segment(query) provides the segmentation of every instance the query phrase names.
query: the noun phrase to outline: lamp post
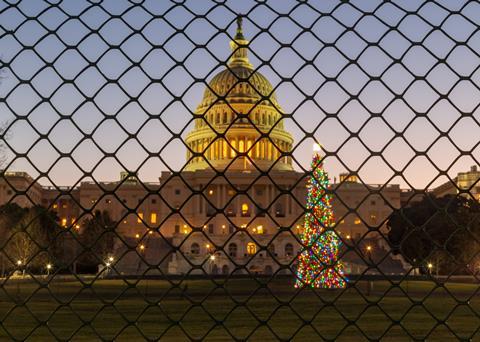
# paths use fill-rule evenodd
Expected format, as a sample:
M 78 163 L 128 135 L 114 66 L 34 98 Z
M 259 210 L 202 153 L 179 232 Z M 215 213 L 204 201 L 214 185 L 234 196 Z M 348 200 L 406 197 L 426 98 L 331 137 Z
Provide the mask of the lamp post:
M 427 265 L 428 271 L 429 276 L 431 276 L 432 269 L 433 267 L 433 265 L 430 261 Z
M 367 245 L 366 250 L 369 262 L 369 269 L 372 264 L 373 266 L 372 253 L 373 249 L 371 245 Z M 373 281 L 372 279 L 368 279 L 367 284 L 367 296 L 369 296 L 373 290 Z
M 47 277 L 48 277 L 52 268 L 52 265 L 49 263 L 48 263 L 45 268 L 46 268 L 47 274 L 46 272 Z

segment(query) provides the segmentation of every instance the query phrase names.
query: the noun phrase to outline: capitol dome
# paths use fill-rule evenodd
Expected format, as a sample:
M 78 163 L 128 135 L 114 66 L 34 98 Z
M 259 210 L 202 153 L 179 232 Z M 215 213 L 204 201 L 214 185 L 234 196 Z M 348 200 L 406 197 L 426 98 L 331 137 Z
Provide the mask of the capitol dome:
M 228 67 L 217 74 L 211 79 L 204 92 L 203 98 L 195 112 L 195 127 L 187 136 L 185 140 L 190 149 L 187 153 L 187 162 L 186 170 L 192 171 L 211 168 L 220 169 L 227 169 L 293 170 L 291 158 L 283 153 L 291 151 L 293 140 L 291 135 L 284 130 L 282 112 L 271 84 L 266 77 L 254 69 L 248 58 L 248 48 L 249 42 L 244 38 L 242 28 L 242 20 L 240 17 L 237 21 L 238 26 L 234 40 L 229 43 L 232 53 L 228 63 Z M 193 153 L 201 153 L 200 158 Z

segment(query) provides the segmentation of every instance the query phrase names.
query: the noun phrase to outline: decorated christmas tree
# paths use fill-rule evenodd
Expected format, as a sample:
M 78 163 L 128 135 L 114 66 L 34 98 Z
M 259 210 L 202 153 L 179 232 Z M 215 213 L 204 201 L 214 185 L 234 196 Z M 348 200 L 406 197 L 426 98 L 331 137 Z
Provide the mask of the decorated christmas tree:
M 307 185 L 307 196 L 306 211 L 304 219 L 304 228 L 301 237 L 303 249 L 297 260 L 297 276 L 295 287 L 302 287 L 307 286 L 317 288 L 342 288 L 346 286 L 346 279 L 344 275 L 343 266 L 338 258 L 339 251 L 341 246 L 341 241 L 334 229 L 334 218 L 331 203 L 331 195 L 327 192 L 329 183 L 328 175 L 323 168 L 322 159 L 319 146 L 315 144 L 313 159 L 311 165 L 312 173 Z

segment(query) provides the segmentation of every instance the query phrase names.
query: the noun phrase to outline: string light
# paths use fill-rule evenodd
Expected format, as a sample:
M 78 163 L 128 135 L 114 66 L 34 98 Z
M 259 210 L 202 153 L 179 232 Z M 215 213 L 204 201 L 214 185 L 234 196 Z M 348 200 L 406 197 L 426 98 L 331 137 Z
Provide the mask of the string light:
M 344 288 L 346 285 L 346 279 L 344 273 L 344 268 L 341 262 L 338 258 L 339 249 L 341 248 L 341 241 L 336 232 L 332 229 L 335 225 L 331 203 L 331 196 L 326 192 L 329 184 L 328 176 L 323 167 L 320 153 L 321 149 L 319 145 L 315 145 L 313 159 L 311 164 L 312 174 L 307 185 L 307 199 L 306 210 L 304 221 L 304 228 L 301 237 L 303 248 L 296 262 L 297 270 L 296 274 L 297 276 L 295 287 L 299 288 L 308 286 L 315 288 Z

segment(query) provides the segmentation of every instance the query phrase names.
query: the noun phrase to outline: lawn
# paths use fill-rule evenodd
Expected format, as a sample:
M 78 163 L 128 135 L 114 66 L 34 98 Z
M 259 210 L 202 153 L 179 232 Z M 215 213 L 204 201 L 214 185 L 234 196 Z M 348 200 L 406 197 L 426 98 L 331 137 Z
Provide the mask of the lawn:
M 476 294 L 480 287 L 476 284 L 448 284 L 440 287 L 429 281 L 406 281 L 396 284 L 385 281 L 374 281 L 372 292 L 367 296 L 368 282 L 358 282 L 344 290 L 296 290 L 288 277 L 269 280 L 231 279 L 169 281 L 163 280 L 86 280 L 83 284 L 76 280 L 55 280 L 48 283 L 9 279 L 0 288 L 0 340 L 50 340 L 57 339 L 84 341 L 103 340 L 129 341 L 160 338 L 175 341 L 198 339 L 221 341 L 235 338 L 266 341 L 279 339 L 304 341 L 309 340 L 334 339 L 347 341 L 372 339 L 399 340 L 425 339 L 443 341 L 450 339 L 480 339 L 479 326 L 480 300 Z

